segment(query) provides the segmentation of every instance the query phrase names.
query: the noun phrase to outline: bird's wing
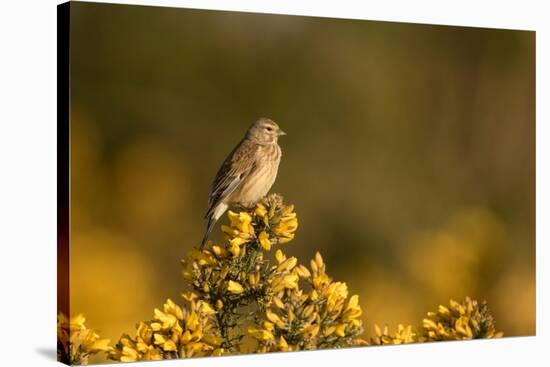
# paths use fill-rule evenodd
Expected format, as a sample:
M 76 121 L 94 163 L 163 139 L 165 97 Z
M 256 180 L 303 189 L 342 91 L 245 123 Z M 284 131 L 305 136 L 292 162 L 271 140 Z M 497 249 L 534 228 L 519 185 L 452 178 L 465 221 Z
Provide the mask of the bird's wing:
M 242 140 L 235 148 L 224 161 L 217 174 L 213 184 L 209 198 L 208 209 L 205 217 L 209 216 L 215 207 L 234 191 L 254 168 L 256 159 L 255 159 L 258 148 L 257 144 L 255 144 L 247 140 Z

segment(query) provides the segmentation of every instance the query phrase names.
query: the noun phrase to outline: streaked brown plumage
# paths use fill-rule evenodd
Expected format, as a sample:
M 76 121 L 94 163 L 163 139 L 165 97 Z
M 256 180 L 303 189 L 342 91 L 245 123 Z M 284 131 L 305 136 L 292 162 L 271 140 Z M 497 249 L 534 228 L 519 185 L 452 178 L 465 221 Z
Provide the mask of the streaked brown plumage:
M 209 198 L 208 207 L 205 217 L 208 221 L 207 229 L 201 244 L 202 250 L 214 225 L 227 209 L 232 206 L 249 207 L 253 206 L 266 195 L 275 181 L 281 157 L 281 150 L 278 144 L 278 137 L 285 134 L 276 123 L 267 118 L 259 118 L 249 128 L 241 141 L 226 158 L 219 170 L 213 183 Z

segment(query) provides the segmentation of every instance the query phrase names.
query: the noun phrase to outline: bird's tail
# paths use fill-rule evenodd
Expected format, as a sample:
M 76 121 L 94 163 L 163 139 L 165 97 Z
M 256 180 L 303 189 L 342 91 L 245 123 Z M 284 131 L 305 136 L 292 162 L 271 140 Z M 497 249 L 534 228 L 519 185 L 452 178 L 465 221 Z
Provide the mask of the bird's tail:
M 208 222 L 207 229 L 202 241 L 200 248 L 202 250 L 204 247 L 208 239 L 209 234 L 211 233 L 214 226 L 214 225 L 217 221 L 223 214 L 228 208 L 228 205 L 224 203 L 220 203 L 210 210 L 207 214 Z
M 205 245 L 212 230 L 216 221 L 215 217 L 212 215 L 208 217 L 208 222 L 207 229 L 200 246 L 200 249 L 203 250 Z

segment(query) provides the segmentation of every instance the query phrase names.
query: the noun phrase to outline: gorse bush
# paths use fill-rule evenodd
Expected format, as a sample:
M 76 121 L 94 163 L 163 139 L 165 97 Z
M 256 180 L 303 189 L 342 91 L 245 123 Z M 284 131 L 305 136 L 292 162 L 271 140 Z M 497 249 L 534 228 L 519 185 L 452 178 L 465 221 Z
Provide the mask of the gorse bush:
M 487 338 L 497 338 L 502 336 L 503 332 L 496 332 L 494 320 L 488 309 L 486 302 L 480 304 L 475 300 L 471 300 L 468 296 L 465 301 L 461 303 L 451 300 L 448 308 L 440 305 L 437 312 L 428 312 L 428 318 L 423 320 L 423 333 L 421 341 L 460 340 Z
M 69 364 L 85 365 L 88 361 L 89 356 L 101 352 L 107 352 L 111 350 L 109 339 L 100 339 L 99 334 L 95 331 L 86 327 L 85 324 L 86 319 L 83 315 L 79 314 L 73 317 L 69 320 L 66 316 L 60 313 L 57 318 L 57 356 L 59 361 Z
M 467 297 L 461 304 L 451 299 L 448 307 L 440 305 L 437 312 L 428 312 L 417 333 L 411 325 L 405 326 L 399 324 L 397 330 L 394 334 L 389 333 L 387 325 L 383 330 L 377 325 L 375 325 L 375 336 L 370 339 L 370 344 L 375 345 L 400 344 L 449 340 L 462 340 L 486 338 L 501 338 L 504 333 L 495 331 L 495 324 L 492 316 L 489 312 L 486 302 L 480 303 Z
M 493 319 L 485 304 L 467 298 L 463 303 L 451 302 L 449 307 L 439 306 L 438 312 L 430 312 L 419 328 L 399 325 L 395 334 L 375 326 L 375 336 L 368 341 L 361 338 L 363 333 L 362 312 L 357 295 L 350 295 L 347 284 L 333 280 L 326 272 L 326 264 L 318 252 L 307 266 L 299 263 L 297 258 L 286 256 L 280 246 L 292 240 L 298 227 L 298 221 L 293 205 L 286 205 L 280 195 L 270 194 L 252 209 L 238 212 L 228 211 L 229 224 L 221 226 L 227 240 L 222 244 L 209 243 L 204 250 L 191 250 L 182 261 L 183 267 L 184 289 L 181 302 L 167 300 L 162 309 L 155 309 L 151 320 L 138 322 L 134 336 L 124 334 L 113 347 L 107 339 L 100 339 L 97 333 L 84 327 L 84 318 L 74 324 L 64 321 L 58 325 L 58 358 L 65 363 L 87 364 L 89 355 L 102 352 L 115 361 L 159 360 L 200 356 L 215 356 L 248 352 L 263 352 L 309 350 L 367 345 L 399 344 L 432 341 L 500 337 L 502 333 L 496 333 Z
M 133 338 L 126 334 L 121 337 L 115 348 L 110 351 L 109 357 L 114 360 L 125 362 L 141 360 L 157 360 L 209 355 L 220 355 L 224 352 L 220 347 L 222 340 L 217 330 L 214 316 L 216 312 L 208 303 L 202 300 L 198 300 L 196 295 L 192 293 L 183 294 L 184 303 L 181 307 L 169 299 L 164 305 L 163 310 L 154 309 L 154 320 L 146 322 L 140 322 L 137 326 L 136 334 Z

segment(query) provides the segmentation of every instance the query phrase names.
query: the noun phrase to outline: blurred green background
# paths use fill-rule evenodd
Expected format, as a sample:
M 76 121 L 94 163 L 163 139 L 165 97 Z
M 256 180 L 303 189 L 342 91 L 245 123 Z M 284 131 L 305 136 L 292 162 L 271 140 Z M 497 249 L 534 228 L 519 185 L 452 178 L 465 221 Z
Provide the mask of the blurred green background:
M 331 276 L 347 283 L 352 293 L 359 293 L 368 335 L 373 333 L 373 323 L 394 327 L 399 323 L 419 324 L 425 313 L 438 305 L 467 295 L 488 301 L 499 327 L 507 336 L 535 334 L 535 36 L 533 32 L 165 8 L 83 3 L 71 3 L 71 124 L 72 183 L 71 312 L 84 312 L 89 325 L 115 341 L 122 332 L 132 332 L 137 321 L 149 318 L 168 296 L 177 300 L 183 287 L 179 259 L 202 239 L 208 191 L 218 167 L 253 120 L 262 115 L 276 120 L 289 135 L 281 139 L 283 158 L 274 190 L 296 205 L 300 226 L 295 239 L 284 250 L 307 264 L 317 250 L 323 254 Z M 218 225 L 212 238 L 222 239 Z

